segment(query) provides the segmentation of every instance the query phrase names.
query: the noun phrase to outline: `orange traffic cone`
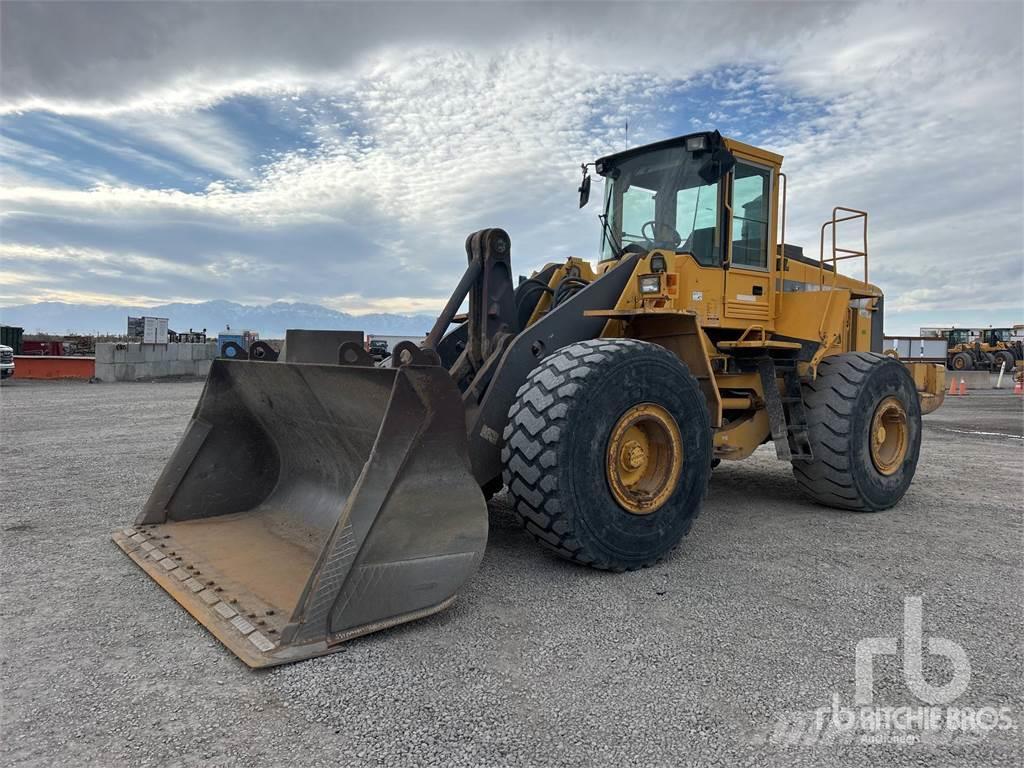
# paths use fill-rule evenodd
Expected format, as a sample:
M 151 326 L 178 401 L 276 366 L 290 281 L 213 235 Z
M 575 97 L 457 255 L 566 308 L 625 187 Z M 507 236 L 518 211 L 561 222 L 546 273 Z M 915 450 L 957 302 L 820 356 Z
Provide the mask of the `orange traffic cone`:
M 959 387 L 959 396 L 965 396 L 968 394 L 966 385 L 965 380 L 961 377 Z
M 957 386 L 955 378 L 950 382 L 949 392 L 948 390 L 947 396 L 957 396 L 958 394 L 957 390 Z
M 1013 393 L 1016 395 L 1024 395 L 1024 379 L 1018 378 L 1015 382 Z

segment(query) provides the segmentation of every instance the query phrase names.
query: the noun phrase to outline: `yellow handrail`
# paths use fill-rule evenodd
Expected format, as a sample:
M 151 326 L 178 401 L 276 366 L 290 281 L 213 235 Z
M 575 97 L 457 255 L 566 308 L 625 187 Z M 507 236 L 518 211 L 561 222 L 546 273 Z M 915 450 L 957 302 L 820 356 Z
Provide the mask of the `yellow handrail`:
M 745 329 L 737 340 L 737 343 L 746 341 L 748 336 L 752 332 L 760 332 L 760 339 L 761 343 L 765 343 L 767 339 L 766 329 L 761 325 L 751 325 Z
M 848 259 L 862 257 L 864 261 L 864 283 L 868 284 L 868 243 L 867 234 L 868 212 L 841 206 L 833 207 L 831 220 L 824 223 L 821 228 L 819 257 L 820 269 L 820 285 L 825 286 L 825 261 L 824 250 L 826 229 L 831 227 L 832 237 L 832 253 L 830 263 L 832 275 L 829 293 L 819 326 L 818 336 L 821 344 L 810 362 L 812 376 L 816 377 L 817 365 L 823 357 L 826 350 L 835 342 L 835 338 L 829 339 L 825 329 L 838 279 L 838 261 Z M 837 223 L 862 219 L 863 250 L 840 248 L 837 241 Z M 840 211 L 851 215 L 836 218 Z
M 781 225 L 780 239 L 781 255 L 784 261 L 785 258 L 785 236 L 786 214 L 786 210 L 788 183 L 788 176 L 784 173 L 780 171 L 778 175 L 782 185 Z
M 825 232 L 827 228 L 831 227 L 832 237 L 832 250 L 831 263 L 833 275 L 833 285 L 838 272 L 836 263 L 840 260 L 863 257 L 864 261 L 864 282 L 868 283 L 868 241 L 867 236 L 868 212 L 841 206 L 835 206 L 832 211 L 832 218 L 821 226 L 819 258 L 821 269 L 820 284 L 824 284 L 825 263 L 824 248 Z M 837 241 L 837 223 L 862 219 L 862 228 L 863 250 L 857 250 L 839 248 Z M 849 213 L 851 215 L 840 218 L 836 218 L 839 212 Z

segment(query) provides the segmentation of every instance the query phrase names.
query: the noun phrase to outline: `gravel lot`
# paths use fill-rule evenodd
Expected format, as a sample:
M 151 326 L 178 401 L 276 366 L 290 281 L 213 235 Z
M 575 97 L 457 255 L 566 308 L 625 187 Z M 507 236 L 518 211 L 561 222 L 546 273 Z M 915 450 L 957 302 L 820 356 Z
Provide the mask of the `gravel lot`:
M 966 648 L 973 674 L 956 707 L 1009 706 L 1019 727 L 1022 715 L 1022 478 L 1024 474 L 1024 397 L 975 391 L 928 416 L 918 477 L 901 505 L 870 516 L 815 507 L 799 495 L 789 469 L 763 447 L 751 460 L 717 468 L 705 509 L 682 548 L 659 567 L 623 575 L 595 572 L 558 561 L 530 542 L 499 498 L 492 506 L 490 545 L 481 568 L 452 609 L 436 617 L 351 642 L 342 653 L 264 672 L 251 672 L 184 612 L 108 540 L 113 529 L 134 519 L 180 434 L 202 388 L 199 382 L 131 384 L 12 382 L 2 386 L 2 505 L 2 609 L 0 763 L 7 765 L 573 765 L 1021 765 L 1020 729 L 932 744 L 788 744 L 778 718 L 853 699 L 854 648 L 860 638 L 902 635 L 904 595 L 924 597 L 924 635 L 947 637 Z M 896 656 L 876 661 L 876 705 L 919 705 L 906 687 Z M 924 672 L 938 684 L 949 674 L 939 658 L 929 655 Z

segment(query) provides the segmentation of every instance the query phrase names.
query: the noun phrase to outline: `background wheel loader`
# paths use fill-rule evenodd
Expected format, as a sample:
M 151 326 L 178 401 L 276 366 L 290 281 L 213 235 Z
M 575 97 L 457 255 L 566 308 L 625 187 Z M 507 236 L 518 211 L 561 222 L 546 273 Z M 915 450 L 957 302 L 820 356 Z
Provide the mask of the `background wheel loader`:
M 584 167 L 580 206 L 588 202 L 591 165 L 605 181 L 600 262 L 567 259 L 513 283 L 510 237 L 500 229 L 485 229 L 468 237 L 466 272 L 422 345 L 400 342 L 384 364 L 376 364 L 362 346 L 320 333 L 300 346 L 292 331 L 279 359 L 215 360 L 193 418 L 137 520 L 113 536 L 128 555 L 249 666 L 264 667 L 331 652 L 347 639 L 434 613 L 449 605 L 482 556 L 488 535 L 486 497 L 505 485 L 528 533 L 562 558 L 604 569 L 625 570 L 652 565 L 678 544 L 699 512 L 713 464 L 745 458 L 768 442 L 809 497 L 825 505 L 866 512 L 886 509 L 900 501 L 914 474 L 921 442 L 921 414 L 939 406 L 944 390 L 942 366 L 902 363 L 881 354 L 883 296 L 867 279 L 867 213 L 836 207 L 823 228 L 817 260 L 785 242 L 785 181 L 779 156 L 708 131 L 610 155 Z M 844 222 L 862 234 L 859 248 L 839 247 L 836 230 Z M 846 258 L 864 267 L 862 279 L 839 274 Z
M 1011 328 L 973 329 L 952 329 L 946 332 L 947 344 L 947 368 L 954 370 L 985 370 L 997 373 L 1004 364 L 1006 371 L 1012 371 L 1019 360 L 1024 359 L 1024 346 L 1020 340 L 1015 338 Z

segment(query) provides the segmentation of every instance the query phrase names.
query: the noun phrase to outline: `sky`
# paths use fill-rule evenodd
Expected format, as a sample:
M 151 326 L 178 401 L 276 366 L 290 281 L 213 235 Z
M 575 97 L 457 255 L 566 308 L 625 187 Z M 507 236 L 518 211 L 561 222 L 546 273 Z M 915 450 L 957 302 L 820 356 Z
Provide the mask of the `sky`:
M 886 333 L 910 334 L 923 325 L 1005 325 L 1024 322 L 1024 19 L 1021 2 L 824 4 L 820 3 L 615 4 L 95 3 L 5 2 L 0 9 L 0 307 L 44 301 L 139 305 L 224 299 L 250 304 L 300 300 L 348 312 L 434 312 L 442 306 L 465 266 L 464 237 L 480 227 L 501 226 L 511 234 L 513 265 L 519 274 L 570 256 L 597 258 L 597 205 L 577 209 L 580 164 L 610 151 L 707 128 L 784 155 L 789 188 L 786 239 L 817 255 L 818 229 L 836 204 L 870 211 L 870 279 L 886 292 Z

